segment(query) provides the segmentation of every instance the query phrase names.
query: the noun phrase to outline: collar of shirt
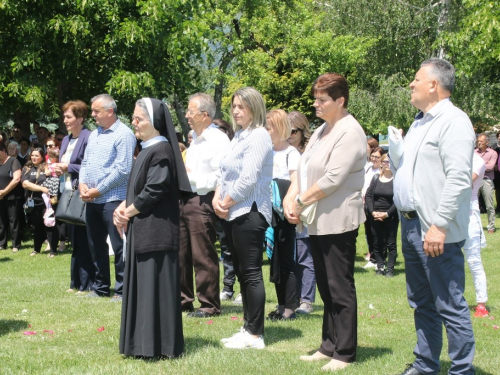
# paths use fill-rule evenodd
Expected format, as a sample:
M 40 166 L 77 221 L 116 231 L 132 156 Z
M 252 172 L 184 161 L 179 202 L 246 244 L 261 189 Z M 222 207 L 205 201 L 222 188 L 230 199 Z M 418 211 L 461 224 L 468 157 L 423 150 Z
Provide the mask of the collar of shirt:
M 193 143 L 199 143 L 204 140 L 210 140 L 210 138 L 213 133 L 214 129 L 218 131 L 220 131 L 218 127 L 214 124 L 211 124 L 205 129 L 203 131 L 200 135 L 195 138 L 197 139 L 193 139 Z
M 118 118 L 108 129 L 105 129 L 99 126 L 98 126 L 97 130 L 99 135 L 108 131 L 115 131 L 121 122 Z
M 441 112 L 444 106 L 448 105 L 450 102 L 449 98 L 445 98 L 432 107 L 425 115 L 422 111 L 419 112 L 415 118 L 416 121 L 420 121 L 421 123 L 425 123 L 429 121 L 435 117 L 435 116 Z
M 151 139 L 147 141 L 141 142 L 141 146 L 143 149 L 154 145 L 160 142 L 168 142 L 167 138 L 163 137 L 165 136 L 158 135 L 160 136 L 156 136 Z

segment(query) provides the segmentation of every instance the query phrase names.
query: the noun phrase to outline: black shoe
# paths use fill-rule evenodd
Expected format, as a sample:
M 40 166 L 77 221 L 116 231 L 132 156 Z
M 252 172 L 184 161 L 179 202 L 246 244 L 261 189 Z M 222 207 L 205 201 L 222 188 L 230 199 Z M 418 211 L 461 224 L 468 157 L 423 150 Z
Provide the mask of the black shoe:
M 404 372 L 403 372 L 397 375 L 425 375 L 421 373 L 418 370 L 413 367 L 413 364 L 408 364 L 407 367 Z
M 288 321 L 295 320 L 297 317 L 296 313 L 291 314 L 289 317 L 286 317 L 282 314 L 278 313 L 274 315 L 271 318 L 271 314 L 273 313 L 270 313 L 266 319 L 270 320 L 274 322 L 279 321 Z
M 182 308 L 182 312 L 194 312 L 194 308 L 193 305 L 183 305 Z
M 188 314 L 187 313 L 187 317 L 194 318 L 208 318 L 213 317 L 219 315 L 218 313 L 211 313 L 201 310 L 197 310 L 196 312 L 192 312 Z
M 282 317 L 282 315 L 279 311 L 278 309 L 275 310 L 269 313 L 266 319 L 271 320 L 275 320 L 280 317 Z
M 383 269 L 377 269 L 376 274 L 376 275 L 381 276 L 383 276 L 385 273 Z
M 387 270 L 385 274 L 385 277 L 393 277 L 394 275 L 393 270 Z

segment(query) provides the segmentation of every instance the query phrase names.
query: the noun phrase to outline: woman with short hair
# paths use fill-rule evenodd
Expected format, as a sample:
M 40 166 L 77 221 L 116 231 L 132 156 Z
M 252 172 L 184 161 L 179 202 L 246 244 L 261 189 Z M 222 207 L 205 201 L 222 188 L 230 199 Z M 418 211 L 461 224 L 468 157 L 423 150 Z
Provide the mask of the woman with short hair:
M 86 103 L 80 100 L 66 102 L 62 107 L 63 115 L 63 121 L 68 132 L 61 143 L 59 163 L 54 166 L 56 172 L 64 181 L 64 190 L 76 188 L 78 184 L 80 167 L 83 159 L 91 131 L 85 127 L 84 123 L 88 113 L 88 108 Z M 83 294 L 92 290 L 95 273 L 95 269 L 88 242 L 86 227 L 79 225 L 67 224 L 69 235 L 72 246 L 72 253 L 70 269 L 70 288 L 66 291 L 71 292 L 76 291 L 76 294 Z
M 316 280 L 313 261 L 310 246 L 310 240 L 307 233 L 307 229 L 304 225 L 301 231 L 296 230 L 297 276 L 299 299 L 300 304 L 295 313 L 304 314 L 309 314 L 313 312 L 313 303 L 315 302 Z M 308 119 L 305 115 L 297 111 L 293 111 L 288 114 L 288 118 L 291 128 L 291 134 L 288 142 L 298 150 L 301 155 L 303 153 L 311 136 Z
M 298 306 L 298 300 L 296 272 L 295 239 L 295 225 L 288 222 L 283 215 L 283 207 L 281 203 L 286 194 L 291 182 L 295 180 L 298 163 L 300 156 L 299 152 L 287 142 L 290 136 L 291 131 L 287 113 L 283 109 L 269 111 L 266 117 L 267 124 L 266 128 L 270 134 L 273 145 L 273 217 L 271 229 L 268 229 L 266 236 L 272 236 L 272 255 L 270 259 L 271 265 L 270 277 L 275 286 L 278 302 L 278 308 L 269 314 L 268 318 L 273 321 L 282 320 L 292 320 L 296 318 L 295 310 Z
M 391 278 L 394 274 L 394 267 L 397 256 L 397 235 L 399 223 L 399 217 L 393 199 L 394 195 L 393 186 L 393 175 L 389 165 L 390 160 L 387 154 L 383 154 L 380 158 L 380 172 L 374 175 L 366 192 L 365 199 L 365 203 L 367 211 L 367 219 L 370 223 L 373 239 L 373 247 L 377 270 L 375 275 L 384 275 Z M 387 265 L 385 264 L 387 259 Z
M 356 360 L 357 334 L 357 303 L 354 279 L 354 266 L 356 251 L 356 242 L 359 226 L 365 219 L 361 194 L 366 158 L 366 135 L 358 122 L 347 111 L 349 92 L 347 80 L 339 74 L 327 73 L 318 77 L 311 89 L 315 102 L 316 116 L 326 121 L 313 134 L 300 160 L 296 182 L 292 184 L 284 201 L 285 213 L 291 223 L 300 223 L 300 215 L 304 208 L 314 204 L 316 208 L 310 212 L 308 231 L 310 238 L 317 284 L 324 306 L 322 341 L 319 350 L 312 355 L 301 356 L 301 360 L 307 361 L 330 360 L 322 369 L 332 371 L 343 369 Z

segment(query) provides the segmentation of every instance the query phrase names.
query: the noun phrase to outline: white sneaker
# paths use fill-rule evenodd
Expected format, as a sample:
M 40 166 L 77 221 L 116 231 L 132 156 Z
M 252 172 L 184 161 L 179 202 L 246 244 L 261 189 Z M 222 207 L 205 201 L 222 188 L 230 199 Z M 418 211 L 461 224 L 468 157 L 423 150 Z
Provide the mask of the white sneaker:
M 221 291 L 223 292 L 220 293 L 220 300 L 223 301 L 233 300 L 234 292 Z
M 247 332 L 245 332 L 241 335 L 240 335 L 234 340 L 224 345 L 226 348 L 235 349 L 265 349 L 265 344 L 262 336 L 257 337 L 257 338 L 253 336 Z
M 362 268 L 367 269 L 372 268 L 376 268 L 377 266 L 376 264 L 370 261 L 368 261 L 366 265 Z
M 241 293 L 239 293 L 235 299 L 234 299 L 232 303 L 235 304 L 239 305 L 243 304 L 242 299 Z
M 246 333 L 246 332 L 244 328 L 242 326 L 239 331 L 232 336 L 228 338 L 224 338 L 220 340 L 223 343 L 229 343 L 238 339 L 240 339 L 238 338 Z
M 309 314 L 313 312 L 313 307 L 311 302 L 306 301 L 302 301 L 300 305 L 296 310 L 295 312 L 301 314 Z

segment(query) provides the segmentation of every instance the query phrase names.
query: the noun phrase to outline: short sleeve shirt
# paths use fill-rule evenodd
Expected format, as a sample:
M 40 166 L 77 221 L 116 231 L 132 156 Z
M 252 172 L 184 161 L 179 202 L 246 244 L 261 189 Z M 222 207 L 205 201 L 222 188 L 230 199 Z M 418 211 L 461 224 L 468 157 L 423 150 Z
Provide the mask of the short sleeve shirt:
M 9 185 L 13 178 L 13 173 L 16 171 L 21 169 L 21 166 L 19 162 L 16 158 L 9 157 L 7 161 L 4 164 L 0 165 L 0 190 L 4 189 Z M 22 197 L 22 189 L 21 184 L 19 184 L 6 195 L 4 199 L 10 200 Z

